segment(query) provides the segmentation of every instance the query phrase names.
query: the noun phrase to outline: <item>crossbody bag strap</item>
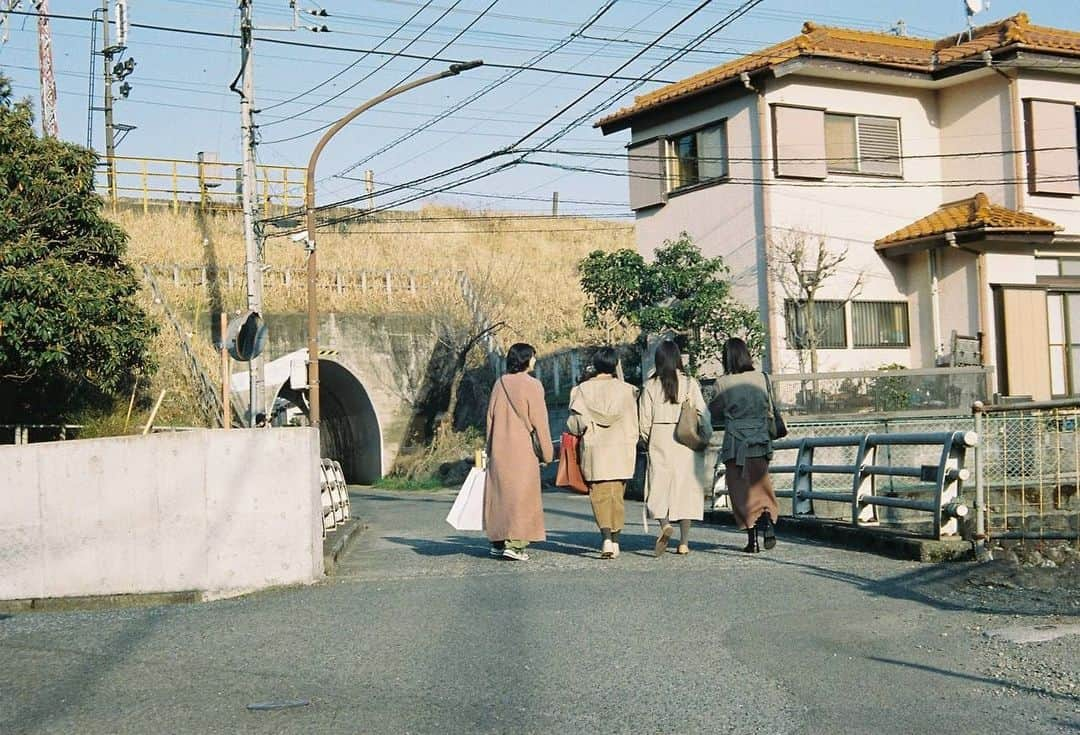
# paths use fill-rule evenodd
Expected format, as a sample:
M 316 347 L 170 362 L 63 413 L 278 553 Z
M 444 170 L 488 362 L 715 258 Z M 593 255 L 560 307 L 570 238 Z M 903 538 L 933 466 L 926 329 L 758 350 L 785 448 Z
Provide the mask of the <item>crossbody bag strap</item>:
M 514 413 L 525 426 L 530 433 L 534 428 L 522 415 L 517 409 L 505 385 L 503 378 L 500 378 L 499 382 Z

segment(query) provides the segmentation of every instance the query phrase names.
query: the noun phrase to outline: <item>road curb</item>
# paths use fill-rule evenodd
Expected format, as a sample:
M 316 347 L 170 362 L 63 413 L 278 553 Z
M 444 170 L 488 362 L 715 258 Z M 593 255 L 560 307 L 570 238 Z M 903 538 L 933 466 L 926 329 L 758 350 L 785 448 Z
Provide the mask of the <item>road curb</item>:
M 937 540 L 915 537 L 901 531 L 877 527 L 854 526 L 844 522 L 816 519 L 781 517 L 776 524 L 778 535 L 786 534 L 823 541 L 831 545 L 873 553 L 897 559 L 927 562 L 968 561 L 974 559 L 972 543 L 961 539 Z M 706 510 L 704 516 L 704 522 L 716 525 L 735 525 L 734 515 L 728 510 Z
M 0 600 L 0 613 L 47 612 L 94 611 L 112 609 L 196 603 L 203 600 L 202 592 L 192 590 L 188 591 L 133 594 L 121 594 L 86 596 L 37 598 L 10 600 Z
M 367 527 L 360 519 L 352 518 L 347 520 L 328 534 L 324 542 L 324 574 L 331 577 L 334 573 L 339 559 L 346 552 L 359 532 Z

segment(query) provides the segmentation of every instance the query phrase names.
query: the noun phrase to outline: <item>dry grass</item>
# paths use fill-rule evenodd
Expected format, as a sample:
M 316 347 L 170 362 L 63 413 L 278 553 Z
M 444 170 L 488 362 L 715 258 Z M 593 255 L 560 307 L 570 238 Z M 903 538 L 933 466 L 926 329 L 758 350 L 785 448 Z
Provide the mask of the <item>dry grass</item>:
M 508 322 L 502 341 L 530 341 L 543 353 L 596 338 L 581 323 L 583 300 L 575 264 L 590 251 L 634 247 L 633 228 L 624 223 L 570 217 L 505 219 L 442 207 L 430 207 L 408 215 L 394 215 L 392 221 L 352 224 L 347 232 L 319 232 L 320 310 L 367 312 L 393 310 L 429 312 L 460 301 L 460 292 L 452 276 L 464 269 L 482 296 L 489 317 Z M 180 287 L 163 275 L 158 279 L 168 301 L 180 310 L 206 313 L 215 302 L 234 312 L 244 305 L 242 220 L 237 214 L 199 215 L 193 212 L 119 212 L 114 217 L 130 235 L 129 257 L 136 263 L 197 265 L 220 269 L 216 282 L 211 269 L 209 283 L 190 283 L 202 278 L 185 276 Z M 264 261 L 276 271 L 266 274 L 264 299 L 267 311 L 299 310 L 306 306 L 303 249 L 286 238 L 268 239 Z M 394 272 L 394 297 L 388 301 L 381 279 L 386 271 Z M 360 271 L 366 271 L 369 288 L 365 294 L 357 286 Z M 417 296 L 407 293 L 409 273 L 414 274 Z M 225 268 L 234 268 L 233 287 L 226 285 Z M 339 294 L 334 271 L 341 271 L 344 284 Z M 291 284 L 283 284 L 288 272 Z

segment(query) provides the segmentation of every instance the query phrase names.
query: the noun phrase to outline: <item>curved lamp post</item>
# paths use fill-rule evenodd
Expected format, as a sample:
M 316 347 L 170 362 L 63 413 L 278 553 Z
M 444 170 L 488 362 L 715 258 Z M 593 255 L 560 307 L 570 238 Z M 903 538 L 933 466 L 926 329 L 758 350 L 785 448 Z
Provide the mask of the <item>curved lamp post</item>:
M 475 68 L 483 64 L 481 59 L 452 65 L 445 70 L 390 89 L 356 108 L 336 122 L 319 140 L 312 153 L 307 166 L 305 199 L 308 259 L 307 264 L 307 289 L 308 372 L 310 415 L 310 425 L 317 428 L 320 424 L 320 406 L 318 352 L 316 220 L 315 215 L 315 172 L 318 159 L 322 151 L 328 143 L 339 131 L 363 112 L 388 99 L 422 85 Z

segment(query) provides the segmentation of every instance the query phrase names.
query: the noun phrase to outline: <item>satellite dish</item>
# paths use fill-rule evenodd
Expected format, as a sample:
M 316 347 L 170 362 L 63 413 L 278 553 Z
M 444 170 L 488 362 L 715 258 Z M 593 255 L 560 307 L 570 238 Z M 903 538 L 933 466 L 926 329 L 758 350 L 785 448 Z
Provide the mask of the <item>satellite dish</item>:
M 965 3 L 968 15 L 974 15 L 984 11 L 984 5 L 983 0 L 965 0 Z

